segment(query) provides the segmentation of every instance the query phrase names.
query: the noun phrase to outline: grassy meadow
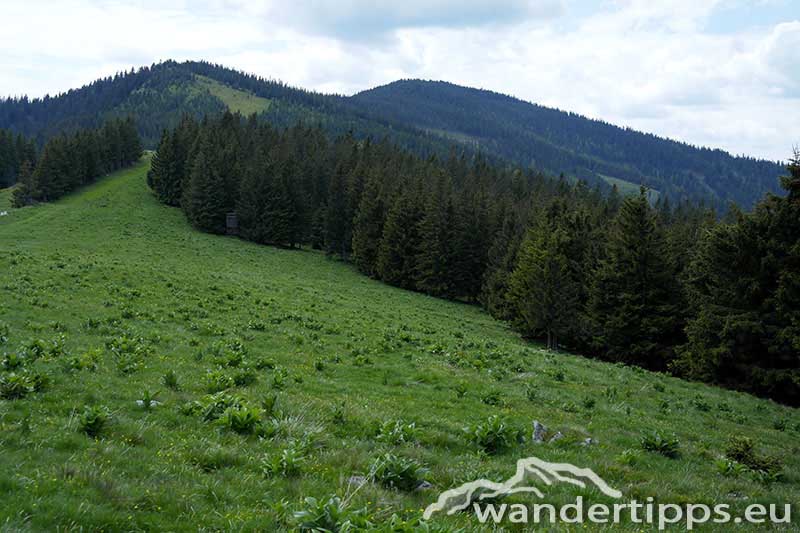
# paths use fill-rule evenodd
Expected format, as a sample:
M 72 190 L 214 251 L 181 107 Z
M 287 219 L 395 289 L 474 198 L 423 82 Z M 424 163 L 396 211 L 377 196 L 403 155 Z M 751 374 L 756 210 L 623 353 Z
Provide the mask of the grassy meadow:
M 729 503 L 736 512 L 752 502 L 797 504 L 800 499 L 800 412 L 743 394 L 563 353 L 550 353 L 523 339 L 479 309 L 396 289 L 366 278 L 347 265 L 311 251 L 278 249 L 192 231 L 179 210 L 158 204 L 145 185 L 145 160 L 56 203 L 14 210 L 0 219 L 0 478 L 0 531 L 293 531 L 335 516 L 384 524 L 384 531 L 424 531 L 415 521 L 441 491 L 482 477 L 499 481 L 512 476 L 517 459 L 529 456 L 591 468 L 627 499 L 654 497 L 658 502 Z M 782 475 L 771 480 L 723 464 L 731 437 L 750 437 L 758 454 L 783 458 Z M 434 517 L 432 531 L 482 531 L 474 516 Z M 598 491 L 559 486 L 548 490 L 549 503 L 566 503 L 583 493 L 586 500 L 609 502 Z M 565 436 L 552 444 L 530 442 L 534 419 Z M 606 530 L 650 530 L 640 524 Z M 8 192 L 0 192 L 0 210 L 7 209 Z M 495 415 L 513 432 L 490 424 Z M 730 532 L 729 524 L 699 528 Z M 336 495 L 342 503 L 323 505 Z

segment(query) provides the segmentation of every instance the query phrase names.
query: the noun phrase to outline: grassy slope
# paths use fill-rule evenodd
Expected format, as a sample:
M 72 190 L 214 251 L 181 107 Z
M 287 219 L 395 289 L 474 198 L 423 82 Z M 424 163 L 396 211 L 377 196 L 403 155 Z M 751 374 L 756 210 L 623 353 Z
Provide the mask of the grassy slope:
M 57 203 L 14 211 L 0 219 L 0 321 L 8 325 L 8 340 L 0 352 L 10 352 L 36 338 L 49 342 L 63 335 L 66 352 L 75 356 L 95 347 L 103 351 L 97 371 L 65 372 L 66 355 L 38 359 L 33 365 L 53 379 L 47 390 L 0 406 L 0 530 L 106 529 L 111 530 L 279 529 L 282 497 L 295 509 L 304 497 L 348 493 L 348 476 L 365 472 L 376 453 L 386 449 L 427 462 L 434 492 L 402 494 L 369 485 L 352 497 L 352 506 L 367 505 L 378 516 L 405 509 L 415 512 L 433 501 L 439 490 L 481 477 L 503 480 L 513 473 L 515 460 L 528 455 L 590 467 L 628 498 L 654 496 L 663 501 L 727 502 L 740 509 L 744 502 L 797 502 L 799 493 L 798 412 L 741 394 L 566 355 L 550 355 L 528 344 L 476 308 L 438 300 L 379 284 L 320 254 L 263 247 L 190 230 L 179 210 L 159 205 L 146 189 L 145 162 Z M 203 396 L 205 372 L 215 367 L 209 356 L 196 355 L 219 339 L 241 338 L 251 359 L 269 358 L 290 373 L 280 397 L 282 435 L 267 441 L 223 431 L 197 417 L 179 414 L 178 405 Z M 497 457 L 485 457 L 464 439 L 461 429 L 496 412 L 528 432 L 533 418 L 568 435 L 559 444 L 525 444 Z M 726 478 L 716 472 L 714 462 L 730 435 L 755 437 L 763 451 L 785 456 L 787 480 L 766 486 L 745 476 Z M 263 455 L 285 447 L 289 439 L 316 432 L 315 447 L 301 477 L 267 479 L 260 470 Z M 141 370 L 122 376 L 104 343 L 122 335 L 141 336 L 152 351 Z M 418 443 L 392 446 L 374 441 L 374 423 L 401 418 L 420 427 Z M 101 438 L 95 441 L 77 431 L 77 415 L 86 404 L 109 407 L 114 417 Z M 638 450 L 641 433 L 657 429 L 678 435 L 682 456 L 677 460 Z M 256 404 L 272 387 L 274 371 L 264 369 L 256 383 L 235 392 Z M 163 404 L 148 412 L 135 405 L 145 390 L 160 390 Z M 160 377 L 173 368 L 183 388 L 178 392 L 163 388 Z M 487 406 L 480 398 L 497 391 L 505 406 Z M 570 488 L 550 492 L 555 501 L 571 502 Z M 591 434 L 600 443 L 586 448 L 575 442 Z M 332 414 L 344 402 L 345 423 L 335 423 Z M 490 362 L 480 371 L 470 364 L 482 355 Z M 788 429 L 774 430 L 774 421 L 788 419 Z M 632 462 L 618 459 L 624 450 L 634 450 Z M 454 388 L 464 383 L 467 396 L 459 399 Z M 447 523 L 475 526 L 462 516 Z M 265 331 L 247 328 L 258 321 L 266 325 Z M 535 400 L 527 398 L 526 387 L 535 389 Z M 320 372 L 313 363 L 326 361 Z
M 8 187 L 10 188 L 0 189 L 0 211 L 2 211 L 10 209 L 12 204 L 11 199 L 12 201 L 12 195 L 13 187 Z
M 198 85 L 202 88 L 218 98 L 233 112 L 240 112 L 243 116 L 248 116 L 254 113 L 260 113 L 267 110 L 271 103 L 269 99 L 257 96 L 248 92 L 232 88 L 208 77 L 197 75 L 196 77 Z
M 604 175 L 600 177 L 610 185 L 616 185 L 619 192 L 622 196 L 638 195 L 640 190 L 640 185 L 613 177 Z M 649 189 L 648 194 L 648 199 L 653 203 L 657 201 L 660 194 L 660 192 L 654 189 Z

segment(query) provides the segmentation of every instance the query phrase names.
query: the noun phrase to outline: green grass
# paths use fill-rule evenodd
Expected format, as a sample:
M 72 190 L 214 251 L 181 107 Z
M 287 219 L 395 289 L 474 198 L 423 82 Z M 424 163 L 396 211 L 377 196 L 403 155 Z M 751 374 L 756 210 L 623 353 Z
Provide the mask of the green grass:
M 638 195 L 640 190 L 640 185 L 613 177 L 601 174 L 600 177 L 610 185 L 616 185 L 619 192 L 622 196 Z M 658 199 L 660 195 L 660 191 L 653 189 L 648 189 L 648 198 L 651 203 L 655 203 Z
M 210 78 L 204 76 L 196 75 L 195 77 L 199 86 L 218 98 L 233 112 L 239 112 L 245 116 L 255 113 L 260 113 L 267 110 L 271 103 L 269 99 L 257 96 L 251 93 L 244 91 L 235 89 Z
M 39 343 L 47 353 L 23 366 L 50 379 L 44 390 L 0 404 L 0 531 L 279 530 L 290 528 L 286 513 L 300 509 L 304 497 L 348 496 L 351 508 L 365 507 L 379 520 L 393 513 L 415 516 L 443 490 L 480 477 L 501 480 L 513 475 L 516 459 L 530 456 L 592 468 L 627 499 L 731 504 L 736 511 L 753 502 L 797 502 L 800 495 L 800 418 L 797 411 L 746 395 L 565 354 L 551 354 L 525 341 L 479 309 L 388 287 L 318 253 L 277 249 L 192 231 L 179 210 L 159 205 L 145 186 L 146 160 L 56 203 L 15 210 L 0 219 L 0 339 L 0 354 L 32 354 Z M 347 485 L 350 475 L 368 476 L 375 459 L 387 453 L 423 464 L 434 490 L 402 493 L 373 482 L 356 491 Z M 752 437 L 760 453 L 784 457 L 784 480 L 768 484 L 740 471 L 723 475 L 716 464 L 731 436 Z M 206 397 L 208 387 L 248 373 L 256 381 L 230 389 L 251 408 L 222 416 L 226 424 L 204 421 L 201 414 L 183 414 L 181 406 Z M 526 434 L 526 441 L 494 456 L 483 455 L 461 430 L 496 413 Z M 656 434 L 678 440 L 677 458 L 642 449 L 642 436 Z M 553 444 L 531 444 L 531 421 L 538 420 L 567 437 Z M 276 421 L 258 425 L 251 417 L 269 418 L 261 404 L 271 395 L 277 395 Z M 463 516 L 434 520 L 450 529 L 459 526 L 478 531 L 476 520 Z M 569 503 L 581 489 L 563 486 L 549 493 L 552 503 Z M 172 370 L 179 387 L 165 387 L 163 377 Z M 210 349 L 221 341 L 234 346 L 214 355 Z M 158 403 L 146 409 L 136 401 L 154 398 Z M 590 436 L 599 443 L 584 447 L 578 442 Z M 594 490 L 586 500 L 607 501 Z
M 13 186 L 8 188 L 0 189 L 0 211 L 6 211 L 11 209 L 12 203 L 12 198 Z

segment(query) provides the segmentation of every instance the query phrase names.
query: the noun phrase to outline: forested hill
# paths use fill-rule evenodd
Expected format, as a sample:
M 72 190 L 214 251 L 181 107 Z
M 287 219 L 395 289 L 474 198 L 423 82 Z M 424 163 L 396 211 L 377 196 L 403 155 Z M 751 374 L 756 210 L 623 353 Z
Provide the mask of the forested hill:
M 480 152 L 491 160 L 506 161 L 557 175 L 582 178 L 594 185 L 617 185 L 624 193 L 644 184 L 675 201 L 683 199 L 702 200 L 723 209 L 731 200 L 749 209 L 767 191 L 778 192 L 777 179 L 783 167 L 771 162 L 732 156 L 724 151 L 698 148 L 532 104 L 492 92 L 462 87 L 442 82 L 400 81 L 347 97 L 320 94 L 204 62 L 165 62 L 105 78 L 56 96 L 37 99 L 9 98 L 0 101 L 0 127 L 35 138 L 40 143 L 60 132 L 101 126 L 108 118 L 134 116 L 145 147 L 155 148 L 163 129 L 174 127 L 185 112 L 196 117 L 229 109 L 246 114 L 255 113 L 274 125 L 288 126 L 300 121 L 321 126 L 334 136 L 351 131 L 357 137 L 388 137 L 394 142 L 421 155 L 446 156 L 453 146 L 468 153 Z
M 346 98 L 335 95 L 326 95 L 288 86 L 281 82 L 248 74 L 205 62 L 165 62 L 97 80 L 86 86 L 52 97 L 29 99 L 25 97 L 0 99 L 0 128 L 36 139 L 41 146 L 48 138 L 62 132 L 101 126 L 107 119 L 134 116 L 145 148 L 156 148 L 163 130 L 176 126 L 184 113 L 199 118 L 220 113 L 226 109 L 248 115 L 254 113 L 276 126 L 292 126 L 300 121 L 321 126 L 332 135 L 340 135 L 351 131 L 358 137 L 388 138 L 417 153 L 447 155 L 453 142 L 398 124 L 387 125 L 384 120 L 364 117 L 349 105 Z
M 732 201 L 749 208 L 766 191 L 779 192 L 778 179 L 784 168 L 777 163 L 745 157 L 735 157 L 722 150 L 701 148 L 616 126 L 579 115 L 537 105 L 494 92 L 463 87 L 445 82 L 402 80 L 357 94 L 352 99 L 360 109 L 392 121 L 396 121 L 479 147 L 483 151 L 554 174 L 562 173 L 583 178 L 590 182 L 600 179 L 613 184 L 621 180 L 635 184 L 644 184 L 673 198 L 707 198 L 720 205 Z

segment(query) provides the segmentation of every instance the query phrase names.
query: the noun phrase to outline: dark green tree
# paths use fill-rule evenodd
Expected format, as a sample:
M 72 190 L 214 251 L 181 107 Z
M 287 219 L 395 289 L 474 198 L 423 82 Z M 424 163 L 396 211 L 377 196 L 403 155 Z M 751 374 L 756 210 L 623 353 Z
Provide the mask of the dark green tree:
M 605 255 L 595 273 L 589 301 L 589 316 L 594 329 L 594 347 L 613 360 L 636 364 L 655 369 L 665 369 L 672 357 L 671 341 L 679 332 L 676 318 L 675 281 L 671 274 L 665 248 L 665 238 L 647 198 L 646 190 L 642 188 L 639 195 L 625 199 L 615 219 L 606 244 Z

